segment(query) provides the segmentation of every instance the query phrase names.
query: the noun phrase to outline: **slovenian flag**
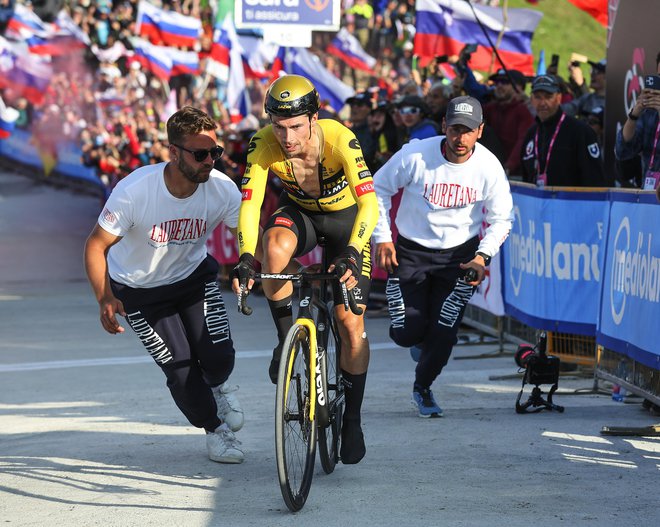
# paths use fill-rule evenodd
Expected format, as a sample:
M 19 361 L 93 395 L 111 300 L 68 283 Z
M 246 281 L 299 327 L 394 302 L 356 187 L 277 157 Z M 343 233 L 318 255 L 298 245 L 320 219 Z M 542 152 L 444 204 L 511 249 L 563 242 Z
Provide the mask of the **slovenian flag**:
M 505 23 L 502 9 L 483 5 L 471 4 L 463 0 L 416 0 L 416 33 L 414 43 L 414 50 L 425 62 L 439 55 L 458 55 L 464 46 L 471 43 L 478 45 L 477 51 L 473 53 L 469 64 L 474 70 L 491 71 L 493 50 L 490 46 L 490 42 L 497 43 L 501 32 L 502 37 L 497 50 L 506 68 L 518 70 L 529 76 L 534 74 L 531 44 L 532 36 L 542 16 L 541 12 L 531 9 L 508 9 Z M 477 22 L 474 11 L 491 41 L 485 35 L 481 25 Z M 494 68 L 502 67 L 496 63 Z
M 336 56 L 341 59 L 350 67 L 354 69 L 358 69 L 373 74 L 373 69 L 376 63 L 376 59 L 368 54 L 362 47 L 358 39 L 344 28 L 341 28 L 330 44 L 327 48 L 327 52 Z
M 7 24 L 5 32 L 6 35 L 17 40 L 24 40 L 33 35 L 37 34 L 44 37 L 50 34 L 52 30 L 36 13 L 22 4 L 16 4 L 12 15 Z
M 215 26 L 213 36 L 213 40 L 209 55 L 206 64 L 206 69 L 209 74 L 223 82 L 227 82 L 229 77 L 229 69 L 231 44 L 229 36 L 228 27 L 231 22 L 231 18 L 226 18 L 223 23 Z
M 32 54 L 0 37 L 0 88 L 8 88 L 14 91 L 17 95 L 25 97 L 28 101 L 35 105 L 43 104 L 45 94 L 52 78 L 53 72 L 50 62 L 37 55 Z
M 164 48 L 169 55 L 172 61 L 172 67 L 171 74 L 172 76 L 181 74 L 198 75 L 200 71 L 199 66 L 199 56 L 197 52 L 193 51 L 185 51 L 172 47 Z
M 135 29 L 136 34 L 149 39 L 151 43 L 172 46 L 193 48 L 198 42 L 203 27 L 199 18 L 183 15 L 174 11 L 163 10 L 145 1 L 141 0 L 138 5 Z
M 6 106 L 3 100 L 0 96 L 0 140 L 8 138 L 14 128 L 14 123 L 18 117 L 19 113 L 16 109 Z
M 169 80 L 172 70 L 172 60 L 165 47 L 154 45 L 144 39 L 133 37 L 131 40 L 135 53 L 135 58 L 142 66 L 145 70 L 149 71 L 159 78 L 165 81 Z
M 230 47 L 229 53 L 230 59 L 228 80 L 226 92 L 226 102 L 230 115 L 231 123 L 238 123 L 248 115 L 250 111 L 251 103 L 246 84 L 244 67 L 241 47 L 238 40 L 234 27 L 229 18 L 225 18 L 226 23 L 229 19 L 229 24 L 225 26 L 227 30 Z

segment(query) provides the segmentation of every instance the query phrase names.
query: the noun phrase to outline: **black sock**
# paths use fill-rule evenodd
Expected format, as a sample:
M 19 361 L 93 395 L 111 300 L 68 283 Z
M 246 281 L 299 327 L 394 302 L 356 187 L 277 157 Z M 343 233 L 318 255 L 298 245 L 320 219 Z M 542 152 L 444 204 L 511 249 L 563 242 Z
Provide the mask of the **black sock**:
M 270 308 L 272 317 L 276 327 L 279 344 L 283 344 L 284 341 L 289 330 L 293 324 L 292 309 L 292 297 L 291 295 L 281 300 L 276 300 L 278 301 L 268 299 L 268 303 Z
M 361 409 L 365 389 L 367 373 L 357 374 L 352 374 L 342 370 L 342 380 L 345 391 L 345 405 L 344 418 L 347 419 L 360 421 Z

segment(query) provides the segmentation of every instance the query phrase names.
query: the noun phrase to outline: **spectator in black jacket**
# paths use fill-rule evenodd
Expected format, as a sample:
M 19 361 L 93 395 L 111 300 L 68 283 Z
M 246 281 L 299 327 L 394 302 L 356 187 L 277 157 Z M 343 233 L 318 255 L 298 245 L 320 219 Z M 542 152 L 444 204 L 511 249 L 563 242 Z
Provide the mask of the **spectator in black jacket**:
M 561 108 L 561 99 L 560 86 L 555 76 L 543 75 L 535 78 L 533 82 L 531 100 L 537 114 L 536 121 L 529 129 L 524 139 L 521 153 L 523 181 L 543 186 L 563 186 L 602 187 L 607 185 L 605 180 L 598 141 L 595 133 L 587 124 L 565 114 Z

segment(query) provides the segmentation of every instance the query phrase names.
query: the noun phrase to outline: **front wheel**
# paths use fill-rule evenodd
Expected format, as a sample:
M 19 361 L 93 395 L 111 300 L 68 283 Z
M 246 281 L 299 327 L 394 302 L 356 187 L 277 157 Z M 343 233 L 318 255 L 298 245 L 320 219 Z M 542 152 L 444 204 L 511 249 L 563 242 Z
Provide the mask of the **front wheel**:
M 320 359 L 320 363 L 327 401 L 328 419 L 327 426 L 318 426 L 319 457 L 325 474 L 331 474 L 339 460 L 339 449 L 344 406 L 344 391 L 341 379 L 341 372 L 339 364 L 341 343 L 335 321 L 331 302 L 328 307 L 329 315 L 325 321 L 326 325 L 323 332 L 319 331 L 319 345 L 326 351 Z
M 276 394 L 275 425 L 276 453 L 279 480 L 282 494 L 285 502 L 291 511 L 299 511 L 304 505 L 311 486 L 316 450 L 316 440 L 317 432 L 316 423 L 310 419 L 311 392 L 310 379 L 310 342 L 309 329 L 296 323 L 290 330 L 285 341 L 279 370 Z

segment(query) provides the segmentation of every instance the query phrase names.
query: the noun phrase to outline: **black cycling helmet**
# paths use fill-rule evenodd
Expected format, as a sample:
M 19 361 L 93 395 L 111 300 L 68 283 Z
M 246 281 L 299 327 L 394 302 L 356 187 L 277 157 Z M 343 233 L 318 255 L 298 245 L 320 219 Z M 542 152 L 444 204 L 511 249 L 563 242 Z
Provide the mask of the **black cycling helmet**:
M 281 117 L 293 117 L 301 115 L 312 115 L 318 112 L 320 107 L 320 98 L 318 93 L 314 86 L 309 80 L 302 76 L 292 74 L 281 77 L 271 84 L 266 95 L 265 102 L 265 112 L 270 115 Z

